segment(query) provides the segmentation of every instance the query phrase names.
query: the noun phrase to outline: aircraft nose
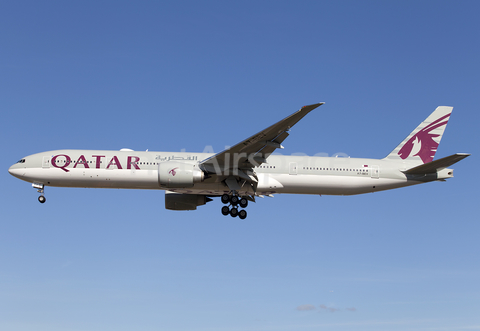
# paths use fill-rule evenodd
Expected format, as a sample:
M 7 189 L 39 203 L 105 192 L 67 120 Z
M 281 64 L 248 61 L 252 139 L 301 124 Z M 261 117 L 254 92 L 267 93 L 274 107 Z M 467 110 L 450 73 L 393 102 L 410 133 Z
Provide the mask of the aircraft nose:
M 19 178 L 23 176 L 25 172 L 24 169 L 25 168 L 17 168 L 19 167 L 15 164 L 11 166 L 8 171 L 12 176 Z

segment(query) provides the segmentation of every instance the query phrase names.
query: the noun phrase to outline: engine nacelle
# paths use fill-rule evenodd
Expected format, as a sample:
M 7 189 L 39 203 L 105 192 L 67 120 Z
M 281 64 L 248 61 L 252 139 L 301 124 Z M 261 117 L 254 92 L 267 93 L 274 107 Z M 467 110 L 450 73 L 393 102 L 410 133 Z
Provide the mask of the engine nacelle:
M 160 186 L 167 188 L 183 188 L 192 187 L 195 183 L 204 181 L 204 173 L 200 170 L 196 164 L 192 164 L 180 162 L 174 162 L 171 161 L 159 163 L 158 168 L 158 179 Z
M 171 210 L 196 210 L 198 206 L 203 205 L 213 200 L 204 195 L 188 194 L 177 193 L 175 192 L 165 191 L 165 208 Z

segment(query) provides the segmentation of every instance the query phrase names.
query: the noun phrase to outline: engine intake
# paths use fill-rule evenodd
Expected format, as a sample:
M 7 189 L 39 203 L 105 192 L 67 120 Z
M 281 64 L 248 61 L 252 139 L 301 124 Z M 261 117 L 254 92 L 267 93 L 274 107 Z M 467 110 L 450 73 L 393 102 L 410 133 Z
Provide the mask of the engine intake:
M 179 162 L 174 162 L 171 161 L 159 163 L 158 168 L 158 179 L 160 186 L 167 188 L 182 188 L 193 187 L 194 183 L 201 182 L 204 180 L 204 173 L 200 170 L 196 164 L 192 164 Z

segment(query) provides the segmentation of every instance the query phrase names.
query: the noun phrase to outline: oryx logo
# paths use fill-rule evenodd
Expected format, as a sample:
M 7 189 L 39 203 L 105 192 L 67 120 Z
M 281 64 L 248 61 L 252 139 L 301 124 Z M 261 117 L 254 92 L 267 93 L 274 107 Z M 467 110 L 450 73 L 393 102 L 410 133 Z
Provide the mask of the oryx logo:
M 402 147 L 397 154 L 403 159 L 415 156 L 419 156 L 424 164 L 432 161 L 437 150 L 439 143 L 433 139 L 442 135 L 430 133 L 434 130 L 438 128 L 447 124 L 450 114 L 448 114 L 431 123 L 419 131 L 408 140 Z
M 169 172 L 170 175 L 175 176 L 176 174 L 176 170 L 180 167 L 176 167 L 176 168 L 171 169 Z

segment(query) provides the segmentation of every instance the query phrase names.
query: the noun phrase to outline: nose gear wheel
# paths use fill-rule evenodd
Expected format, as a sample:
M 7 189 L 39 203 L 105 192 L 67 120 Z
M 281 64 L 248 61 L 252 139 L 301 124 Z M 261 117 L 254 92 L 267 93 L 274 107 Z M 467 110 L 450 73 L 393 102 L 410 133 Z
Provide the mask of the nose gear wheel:
M 46 202 L 46 199 L 44 195 L 44 184 L 34 183 L 32 183 L 32 187 L 38 190 L 36 191 L 41 194 L 40 195 L 38 198 L 38 201 L 43 204 L 44 203 Z

